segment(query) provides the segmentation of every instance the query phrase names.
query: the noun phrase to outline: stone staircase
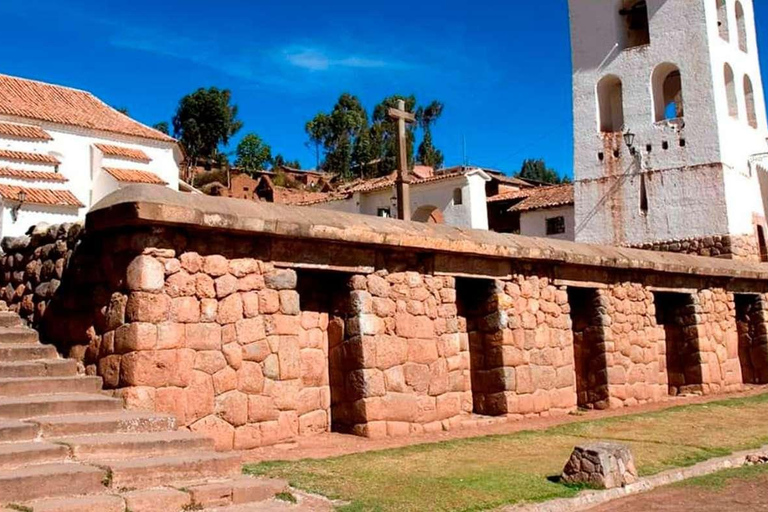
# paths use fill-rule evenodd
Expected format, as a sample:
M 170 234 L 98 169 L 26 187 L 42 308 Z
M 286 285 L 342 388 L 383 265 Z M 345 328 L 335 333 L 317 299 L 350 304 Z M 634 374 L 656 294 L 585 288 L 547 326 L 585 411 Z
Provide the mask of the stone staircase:
M 175 418 L 165 415 L 124 410 L 122 401 L 103 394 L 101 378 L 78 375 L 76 362 L 59 358 L 55 347 L 40 343 L 37 332 L 26 327 L 15 313 L 1 312 L 0 317 L 0 510 L 19 510 L 39 512 L 140 512 L 202 510 L 212 507 L 230 507 L 234 510 L 273 510 L 275 495 L 288 489 L 285 482 L 240 476 L 241 460 L 236 453 L 216 453 L 212 439 L 176 428 Z

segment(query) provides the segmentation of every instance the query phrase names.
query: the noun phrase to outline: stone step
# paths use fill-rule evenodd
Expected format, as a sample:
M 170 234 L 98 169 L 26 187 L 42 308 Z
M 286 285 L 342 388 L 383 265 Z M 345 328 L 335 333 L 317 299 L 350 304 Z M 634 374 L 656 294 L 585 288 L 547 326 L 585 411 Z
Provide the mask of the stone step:
M 154 413 L 134 411 L 119 411 L 106 413 L 82 415 L 67 415 L 32 418 L 28 421 L 36 423 L 39 427 L 41 435 L 46 438 L 54 438 L 96 434 L 115 433 L 142 433 L 171 431 L 176 430 L 176 420 L 173 416 Z
M 77 364 L 75 361 L 66 359 L 39 359 L 41 360 L 12 362 L 0 362 L 0 378 L 50 377 L 72 376 L 77 375 Z
M 146 488 L 164 485 L 176 481 L 198 481 L 213 478 L 224 478 L 240 473 L 241 467 L 239 454 L 230 453 L 202 452 L 193 454 L 114 461 L 99 463 L 111 470 L 111 485 L 112 489 L 127 488 Z
M 43 416 L 116 411 L 122 409 L 123 401 L 97 394 L 55 394 L 53 395 L 42 395 L 19 397 L 0 397 L 0 418 L 7 419 L 23 419 Z
M 31 344 L 39 343 L 39 335 L 37 331 L 24 327 L 0 327 L 0 344 L 18 343 L 16 344 L 33 343 Z
M 23 506 L 28 508 L 34 512 L 126 512 L 125 502 L 121 496 L 105 495 L 86 496 L 70 498 L 54 498 L 38 500 L 25 503 Z
M 92 435 L 61 438 L 55 441 L 69 446 L 75 459 L 85 461 L 102 461 L 112 459 L 124 459 L 138 456 L 144 458 L 166 456 L 177 454 L 210 451 L 215 447 L 212 439 L 201 435 L 186 431 L 169 431 L 171 432 L 147 433 L 137 435 L 133 433 Z
M 270 500 L 277 494 L 288 489 L 288 482 L 284 480 L 259 478 L 243 476 L 222 481 L 188 486 L 183 487 L 191 496 L 193 504 L 203 508 L 245 504 L 253 504 Z
M 0 362 L 6 362 L 29 361 L 44 359 L 56 359 L 58 355 L 56 348 L 50 345 L 34 344 L 0 344 Z
M 11 502 L 16 503 L 43 498 L 92 494 L 103 492 L 107 474 L 105 470 L 88 465 L 73 463 L 58 463 L 56 464 L 45 464 L 0 471 L 0 502 Z
M 5 327 L 20 327 L 24 325 L 24 323 L 18 314 L 10 312 L 4 311 L 6 312 L 0 312 L 0 326 Z
M 0 443 L 22 442 L 34 440 L 37 437 L 39 429 L 36 424 L 23 422 L 14 420 L 2 420 L 0 423 Z
M 43 442 L 21 442 L 19 443 L 9 443 L 0 445 L 0 470 L 10 469 L 28 465 L 66 461 L 69 455 L 69 450 L 67 446 Z
M 69 376 L 65 377 L 40 377 L 18 378 L 0 378 L 0 396 L 14 396 L 35 395 L 65 393 L 99 393 L 102 389 L 102 378 L 93 376 Z

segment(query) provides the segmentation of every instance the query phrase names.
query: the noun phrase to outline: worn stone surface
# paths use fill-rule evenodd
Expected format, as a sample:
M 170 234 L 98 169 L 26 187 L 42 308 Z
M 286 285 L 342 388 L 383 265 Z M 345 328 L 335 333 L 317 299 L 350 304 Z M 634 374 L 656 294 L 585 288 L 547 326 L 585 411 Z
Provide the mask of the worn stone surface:
M 585 484 L 603 489 L 610 489 L 627 486 L 637 481 L 638 475 L 630 449 L 625 445 L 614 443 L 600 442 L 576 447 L 564 469 L 561 478 L 563 482 L 571 484 Z

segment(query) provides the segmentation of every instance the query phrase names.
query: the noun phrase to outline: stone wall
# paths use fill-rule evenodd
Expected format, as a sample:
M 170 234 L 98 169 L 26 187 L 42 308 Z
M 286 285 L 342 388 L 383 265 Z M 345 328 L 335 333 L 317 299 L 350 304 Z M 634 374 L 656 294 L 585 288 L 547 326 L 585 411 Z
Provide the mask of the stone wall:
M 124 210 L 109 208 L 92 212 L 85 232 L 73 227 L 39 229 L 29 240 L 5 241 L 0 274 L 9 307 L 21 310 L 61 352 L 82 362 L 82 371 L 103 377 L 105 387 L 133 408 L 173 413 L 184 427 L 213 436 L 219 449 L 247 449 L 331 431 L 374 437 L 408 435 L 492 422 L 569 413 L 578 407 L 612 408 L 665 400 L 670 393 L 722 393 L 754 381 L 743 370 L 748 352 L 752 368 L 768 368 L 768 316 L 763 302 L 738 307 L 740 297 L 768 294 L 768 273 L 756 264 L 540 240 L 317 211 L 310 223 L 302 209 L 163 194 L 156 203 L 129 202 Z M 738 334 L 750 342 L 750 350 L 738 351 Z M 237 209 L 237 216 L 219 212 L 221 205 Z M 360 221 L 367 227 L 349 230 Z
M 83 231 L 82 223 L 55 225 L 40 224 L 32 229 L 29 235 L 15 238 L 5 238 L 2 242 L 2 259 L 0 263 L 0 301 L 4 302 L 9 308 L 33 323 L 38 323 L 44 315 L 46 307 L 55 294 L 61 283 L 62 278 Z
M 744 383 L 751 384 L 768 384 L 768 329 L 766 329 L 766 321 L 768 321 L 768 297 L 764 294 L 740 294 L 735 296 L 736 317 L 739 349 L 739 359 Z
M 751 235 L 715 235 L 701 238 L 652 242 L 633 247 L 646 250 L 677 253 L 711 257 L 746 260 L 760 262 L 760 253 L 756 237 Z

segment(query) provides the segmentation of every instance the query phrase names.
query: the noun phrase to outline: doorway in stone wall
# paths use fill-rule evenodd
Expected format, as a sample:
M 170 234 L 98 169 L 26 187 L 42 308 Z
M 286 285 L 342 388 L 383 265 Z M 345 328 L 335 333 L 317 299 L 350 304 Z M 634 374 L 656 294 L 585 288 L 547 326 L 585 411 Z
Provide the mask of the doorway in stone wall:
M 503 348 L 500 338 L 504 333 L 500 333 L 498 309 L 495 299 L 495 284 L 492 280 L 456 278 L 457 306 L 461 334 L 468 337 L 471 388 L 473 401 L 473 412 L 480 415 L 493 416 L 507 414 L 504 393 L 506 389 Z
M 693 302 L 693 297 L 689 294 L 665 292 L 654 292 L 656 315 L 656 321 L 658 325 L 663 327 L 665 335 L 666 353 L 666 361 L 668 380 L 669 394 L 673 396 L 702 391 L 702 368 L 700 360 L 695 308 Z
M 601 318 L 599 291 L 595 289 L 569 287 L 567 291 L 572 324 L 577 396 L 579 407 L 593 409 L 605 409 L 609 407 L 608 375 L 604 329 Z
M 299 415 L 304 415 L 322 408 L 328 413 L 326 429 L 336 432 L 349 432 L 355 424 L 362 423 L 354 414 L 352 404 L 356 399 L 354 392 L 348 385 L 348 376 L 355 368 L 353 353 L 346 338 L 346 321 L 349 309 L 350 276 L 344 273 L 328 272 L 299 269 L 297 273 L 297 288 L 300 299 L 301 323 L 300 331 L 301 373 L 302 386 Z
M 764 306 L 760 295 L 754 294 L 735 294 L 736 316 L 738 339 L 738 351 L 743 384 L 768 384 L 768 334 L 765 321 L 762 317 L 764 313 Z

